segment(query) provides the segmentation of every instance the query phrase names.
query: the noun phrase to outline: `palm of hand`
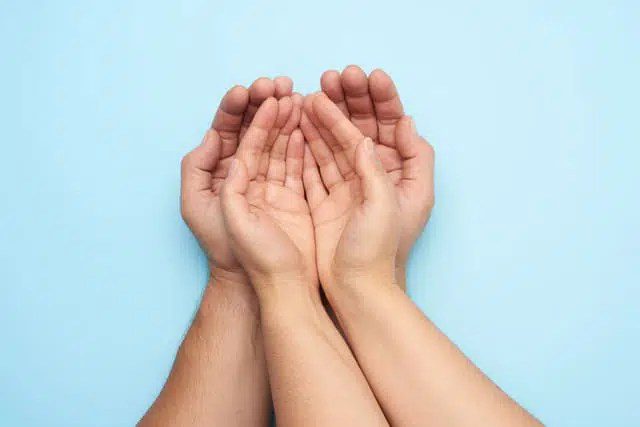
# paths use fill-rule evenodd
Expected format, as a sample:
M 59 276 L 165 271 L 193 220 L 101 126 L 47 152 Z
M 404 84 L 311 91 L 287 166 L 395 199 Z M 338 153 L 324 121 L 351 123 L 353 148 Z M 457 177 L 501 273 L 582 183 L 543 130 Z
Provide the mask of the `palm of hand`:
M 265 228 L 265 232 L 272 247 L 265 251 L 266 255 L 278 257 L 278 261 L 271 261 L 270 265 L 276 263 L 282 266 L 294 261 L 292 268 L 298 267 L 301 259 L 306 268 L 314 271 L 313 226 L 308 205 L 303 194 L 274 181 L 260 181 L 252 180 L 247 191 L 247 200 L 250 212 L 258 218 L 261 226 Z
M 243 274 L 243 269 L 230 247 L 228 234 L 224 225 L 220 196 L 220 190 L 228 172 L 230 164 L 234 157 L 240 140 L 249 127 L 258 108 L 266 98 L 274 96 L 278 99 L 292 95 L 292 83 L 289 78 L 280 77 L 273 80 L 259 77 L 248 90 L 240 86 L 233 87 L 225 94 L 215 115 L 211 128 L 207 133 L 203 144 L 185 157 L 183 174 L 190 174 L 196 179 L 183 183 L 183 193 L 182 208 L 185 219 L 206 253 L 211 266 L 233 273 Z
M 398 202 L 401 227 L 398 255 L 398 264 L 405 263 L 412 246 L 428 219 L 433 203 L 433 150 L 411 125 L 411 119 L 404 114 L 401 102 L 393 82 L 387 74 L 380 70 L 376 70 L 368 77 L 359 67 L 349 66 L 341 74 L 335 71 L 326 72 L 322 77 L 321 82 L 322 89 L 360 131 L 374 141 L 382 164 L 395 188 Z
M 338 183 L 331 188 L 327 197 L 311 210 L 316 239 L 318 272 L 322 281 L 327 280 L 333 267 L 334 260 L 339 259 L 344 263 L 352 263 L 354 254 L 344 250 L 346 236 L 352 235 L 351 229 L 354 215 L 356 215 L 362 203 L 362 193 L 358 177 Z M 337 257 L 337 253 L 344 253 L 348 256 Z

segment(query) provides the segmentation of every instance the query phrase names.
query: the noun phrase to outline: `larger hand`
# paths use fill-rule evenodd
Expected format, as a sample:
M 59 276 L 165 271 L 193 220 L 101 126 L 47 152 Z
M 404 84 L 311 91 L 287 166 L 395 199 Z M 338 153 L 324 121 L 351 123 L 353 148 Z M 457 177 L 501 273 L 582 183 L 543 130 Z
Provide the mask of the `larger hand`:
M 226 278 L 236 282 L 247 282 L 244 271 L 230 249 L 227 233 L 224 227 L 220 203 L 220 188 L 228 172 L 229 166 L 235 155 L 240 139 L 249 129 L 259 106 L 269 97 L 283 98 L 292 95 L 292 81 L 286 77 L 278 77 L 273 80 L 266 78 L 259 78 L 247 89 L 241 86 L 236 86 L 229 90 L 222 100 L 212 123 L 201 144 L 182 159 L 182 215 L 205 251 L 209 260 L 210 268 L 214 274 L 225 274 Z

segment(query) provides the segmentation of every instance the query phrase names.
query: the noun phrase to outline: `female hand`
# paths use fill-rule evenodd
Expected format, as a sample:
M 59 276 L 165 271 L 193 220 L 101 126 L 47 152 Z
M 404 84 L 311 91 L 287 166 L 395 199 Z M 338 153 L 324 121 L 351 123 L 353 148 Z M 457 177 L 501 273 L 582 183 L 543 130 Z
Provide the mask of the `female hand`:
M 301 96 L 296 95 L 279 100 L 267 99 L 259 109 L 252 125 L 241 140 L 236 158 L 232 164 L 221 192 L 223 216 L 233 252 L 247 272 L 259 296 L 263 288 L 279 281 L 294 280 L 318 285 L 315 264 L 315 247 L 312 223 L 302 184 L 302 168 L 304 144 L 302 133 L 297 129 L 301 112 Z
M 424 138 L 418 135 L 413 120 L 404 114 L 402 103 L 392 79 L 382 70 L 374 70 L 368 77 L 361 68 L 353 65 L 345 68 L 342 73 L 332 70 L 326 71 L 321 78 L 321 87 L 324 92 L 363 135 L 372 138 L 385 170 L 394 184 L 399 206 L 400 240 L 396 264 L 399 274 L 398 280 L 404 281 L 404 269 L 411 249 L 429 218 L 434 202 L 434 151 Z M 342 147 L 334 145 L 338 155 Z
M 398 220 L 398 207 L 396 194 L 393 185 L 378 157 L 372 140 L 361 133 L 342 113 L 337 106 L 321 93 L 306 98 L 301 123 L 301 128 L 309 145 L 304 158 L 304 184 L 315 230 L 318 272 L 323 286 L 359 278 L 364 275 L 381 274 L 389 278 L 389 283 L 394 282 L 394 263 L 397 251 L 400 227 Z

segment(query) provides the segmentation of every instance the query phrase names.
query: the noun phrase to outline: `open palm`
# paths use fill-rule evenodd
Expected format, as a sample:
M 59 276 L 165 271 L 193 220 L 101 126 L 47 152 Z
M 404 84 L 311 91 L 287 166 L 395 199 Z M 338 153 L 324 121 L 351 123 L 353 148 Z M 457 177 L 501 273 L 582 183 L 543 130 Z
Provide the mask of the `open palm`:
M 229 166 L 236 153 L 240 139 L 248 130 L 260 105 L 269 97 L 283 98 L 292 95 L 292 81 L 286 77 L 279 77 L 273 80 L 259 77 L 248 89 L 241 86 L 235 86 L 227 92 L 221 101 L 211 126 L 200 145 L 184 157 L 182 165 L 182 198 L 181 209 L 185 220 L 206 252 L 212 268 L 237 276 L 244 276 L 242 268 L 230 249 L 228 235 L 224 227 L 220 202 L 220 188 L 228 172 Z
M 397 260 L 398 265 L 405 265 L 412 246 L 429 217 L 434 202 L 433 179 L 433 167 L 434 155 L 432 147 L 416 132 L 412 119 L 404 114 L 403 107 L 394 84 L 390 77 L 381 70 L 374 70 L 368 78 L 363 70 L 356 66 L 349 66 L 341 74 L 336 71 L 326 71 L 321 78 L 322 91 L 339 107 L 342 112 L 363 135 L 372 138 L 381 161 L 395 187 L 400 210 L 401 234 Z M 334 151 L 339 153 L 342 149 L 339 144 L 332 144 L 330 134 L 328 143 Z M 344 167 L 344 162 L 338 162 L 341 174 L 349 174 L 349 170 Z
M 312 223 L 308 205 L 305 199 L 302 178 L 304 139 L 298 127 L 302 100 L 299 95 L 292 97 L 284 97 L 277 102 L 273 99 L 266 100 L 255 115 L 255 131 L 250 128 L 243 137 L 237 152 L 237 160 L 222 190 L 222 205 L 224 220 L 230 235 L 234 252 L 250 274 L 259 275 L 272 274 L 276 265 L 279 275 L 300 271 L 300 265 L 312 281 L 316 284 L 315 249 Z
M 371 146 L 371 156 L 367 157 L 365 137 L 354 125 L 350 123 L 332 102 L 325 95 L 312 95 L 305 100 L 304 113 L 300 125 L 308 144 L 304 159 L 304 183 L 315 229 L 318 269 L 321 281 L 325 283 L 333 281 L 335 272 L 355 271 L 366 269 L 387 259 L 393 261 L 396 254 L 397 242 L 393 242 L 395 220 L 393 216 L 396 211 L 396 196 L 392 189 L 392 184 L 379 161 L 372 140 L 367 141 Z M 377 190 L 386 199 L 384 203 L 374 203 L 367 196 L 366 178 L 368 169 L 366 164 L 380 164 L 379 172 L 382 176 L 376 178 L 388 192 Z M 328 140 L 340 147 L 331 149 Z

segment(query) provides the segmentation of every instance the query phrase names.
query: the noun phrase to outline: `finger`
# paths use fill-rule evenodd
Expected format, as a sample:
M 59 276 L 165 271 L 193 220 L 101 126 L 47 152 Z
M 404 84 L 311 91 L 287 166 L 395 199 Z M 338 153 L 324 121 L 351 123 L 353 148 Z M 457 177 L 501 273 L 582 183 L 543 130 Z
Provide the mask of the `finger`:
M 322 126 L 315 113 L 313 107 L 313 98 L 319 94 L 315 93 L 305 98 L 304 103 L 304 107 L 308 117 L 319 133 L 320 137 L 333 153 L 333 157 L 340 173 L 344 179 L 351 179 L 355 174 L 352 165 L 347 156 L 344 149 L 329 130 Z M 312 153 L 314 148 L 312 146 Z
M 337 184 L 344 181 L 332 152 L 320 135 L 317 129 L 309 119 L 305 113 L 301 116 L 300 127 L 308 144 L 314 160 L 319 166 L 320 173 L 325 186 L 330 189 Z
M 262 77 L 255 80 L 248 89 L 249 95 L 249 100 L 247 108 L 243 118 L 243 120 L 240 132 L 240 139 L 242 137 L 249 127 L 258 109 L 265 100 L 275 95 L 275 84 L 270 78 Z
M 433 181 L 433 164 L 434 156 L 433 149 L 417 132 L 414 120 L 409 116 L 405 116 L 398 121 L 395 134 L 397 150 L 400 156 L 402 163 L 402 180 L 416 180 L 422 182 Z
M 404 115 L 402 104 L 393 80 L 383 70 L 377 69 L 370 74 L 368 82 L 370 95 L 373 101 L 378 130 L 378 142 L 391 147 L 395 147 L 395 128 L 398 122 Z
M 251 219 L 251 214 L 249 208 L 249 204 L 246 198 L 246 194 L 249 184 L 249 178 L 246 166 L 242 160 L 234 158 L 231 164 L 228 175 L 223 185 L 221 193 L 221 204 L 224 221 L 227 229 L 231 235 L 240 235 L 247 222 Z
M 214 117 L 211 127 L 219 133 L 222 145 L 220 158 L 225 158 L 231 155 L 236 151 L 239 138 L 239 134 L 242 124 L 245 112 L 247 109 L 249 101 L 249 93 L 247 89 L 241 86 L 235 86 L 226 93 L 222 99 Z
M 208 190 L 212 190 L 212 173 L 215 168 L 220 156 L 221 148 L 221 140 L 216 130 L 210 129 L 206 133 L 200 145 L 194 149 L 183 158 L 181 167 L 182 183 L 182 190 L 183 194 L 187 194 L 199 191 Z
M 377 155 L 373 141 L 367 137 L 358 146 L 356 152 L 356 171 L 361 180 L 364 198 L 377 204 L 382 203 L 389 203 L 390 199 L 390 194 L 394 191 L 384 169 Z
M 274 93 L 276 98 L 279 99 L 285 96 L 291 96 L 293 89 L 293 81 L 289 77 L 285 76 L 279 76 L 274 79 L 275 92 Z
M 290 137 L 286 153 L 286 171 L 285 186 L 290 189 L 301 195 L 304 195 L 304 190 L 302 180 L 303 167 L 304 151 L 305 147 L 303 133 L 298 129 L 293 131 Z
M 362 140 L 364 136 L 356 126 L 344 116 L 338 107 L 322 92 L 312 98 L 312 111 L 320 125 L 329 131 L 340 145 L 345 153 L 350 164 L 353 165 L 355 156 L 355 148 Z
M 364 135 L 376 140 L 377 136 L 377 125 L 374 106 L 369 91 L 369 86 L 367 76 L 363 70 L 359 67 L 354 65 L 349 65 L 342 73 L 341 78 L 342 86 L 351 121 Z
M 279 170 L 276 181 L 284 184 L 284 161 L 288 139 L 290 134 L 293 129 L 289 123 L 294 106 L 291 97 L 287 96 L 278 100 L 278 112 L 275 123 L 269 134 L 262 153 L 256 180 L 261 181 L 268 179 L 269 169 L 271 168 L 272 156 L 274 165 Z M 287 125 L 290 128 L 286 129 Z
M 312 210 L 325 200 L 328 194 L 324 186 L 318 169 L 318 165 L 311 152 L 309 146 L 304 146 L 303 173 L 303 182 L 306 198 L 309 204 L 309 206 Z
M 328 70 L 323 73 L 321 77 L 321 89 L 340 109 L 346 117 L 349 117 L 349 111 L 346 102 L 342 86 L 341 76 L 339 72 L 335 70 Z
M 239 144 L 236 157 L 240 158 L 246 167 L 248 172 L 249 179 L 255 179 L 258 173 L 259 164 L 270 134 L 275 124 L 278 114 L 278 102 L 273 98 L 267 98 L 262 104 L 256 113 L 254 118 Z

